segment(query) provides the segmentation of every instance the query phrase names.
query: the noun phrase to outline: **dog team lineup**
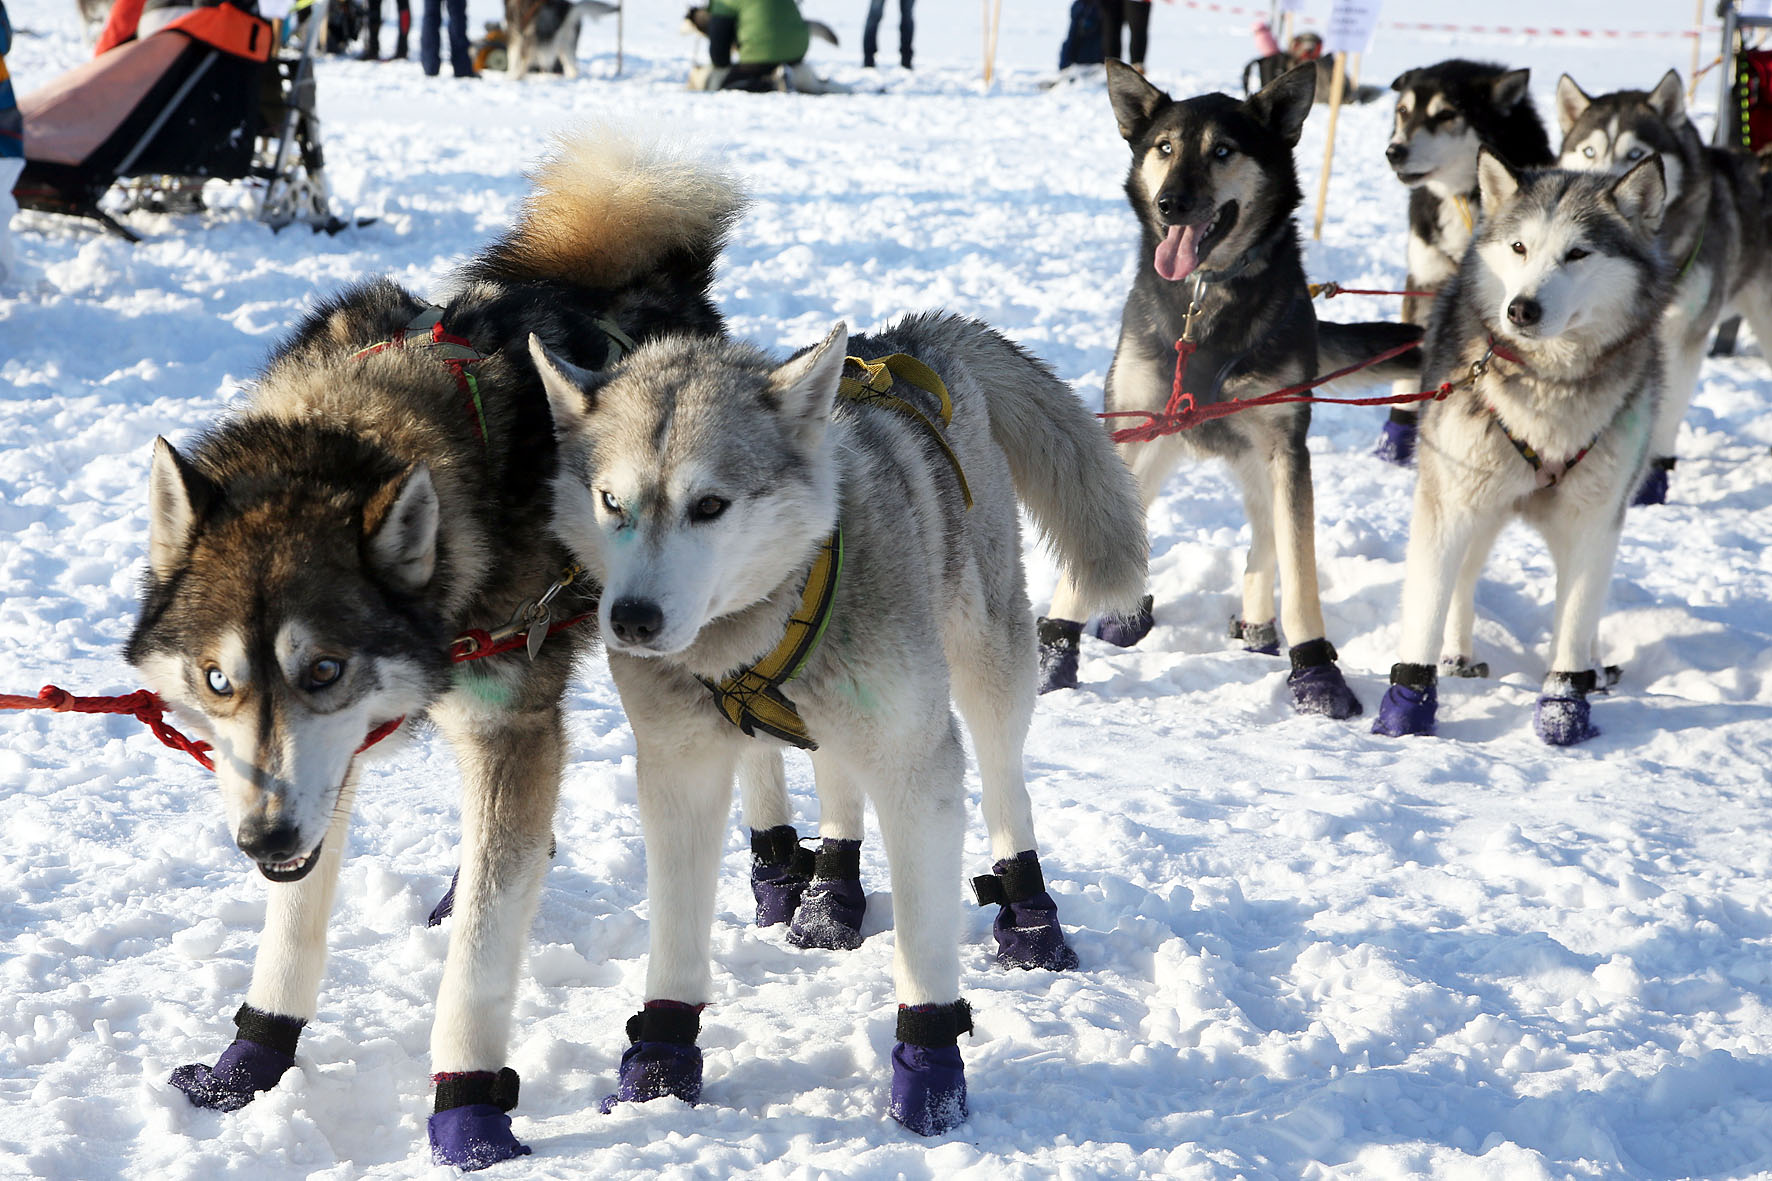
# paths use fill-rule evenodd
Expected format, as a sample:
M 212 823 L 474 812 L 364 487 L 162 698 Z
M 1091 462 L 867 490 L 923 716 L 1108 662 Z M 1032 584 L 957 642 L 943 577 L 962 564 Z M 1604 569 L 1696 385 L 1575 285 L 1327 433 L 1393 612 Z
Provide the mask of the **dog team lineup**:
M 939 1137 L 968 1121 L 961 932 L 965 894 L 990 908 L 997 964 L 1032 974 L 1084 970 L 1047 884 L 1022 754 L 1040 693 L 1087 693 L 1082 663 L 1146 641 L 1166 607 L 1149 593 L 1147 513 L 1184 460 L 1223 459 L 1241 493 L 1251 534 L 1229 634 L 1250 652 L 1286 658 L 1292 709 L 1345 722 L 1367 711 L 1343 674 L 1319 587 L 1309 402 L 1391 387 L 1374 460 L 1415 469 L 1396 659 L 1369 729 L 1392 739 L 1436 734 L 1439 678 L 1490 675 L 1475 638 L 1477 584 L 1502 528 L 1520 519 L 1541 535 L 1557 570 L 1553 627 L 1532 726 L 1544 744 L 1571 747 L 1599 734 L 1590 703 L 1626 675 L 1601 652 L 1598 631 L 1629 506 L 1663 504 L 1678 477 L 1674 449 L 1712 332 L 1730 314 L 1772 341 L 1772 161 L 1701 142 L 1675 71 L 1645 89 L 1591 95 L 1566 74 L 1556 85 L 1554 145 L 1521 69 L 1455 58 L 1401 73 L 1386 160 L 1409 193 L 1400 321 L 1319 321 L 1294 218 L 1302 197 L 1294 155 L 1318 90 L 1316 65 L 1295 67 L 1249 95 L 1178 98 L 1110 59 L 1105 108 L 1130 152 L 1124 190 L 1140 240 L 1099 416 L 1045 362 L 987 325 L 950 311 L 913 311 L 866 335 L 840 322 L 785 360 L 731 335 L 712 291 L 722 251 L 747 209 L 743 177 L 607 130 L 565 135 L 538 167 L 513 228 L 459 266 L 440 307 L 384 277 L 325 296 L 273 352 L 239 408 L 186 444 L 156 440 L 149 476 L 147 574 L 125 656 L 218 779 L 229 835 L 269 882 L 263 930 L 231 1045 L 169 1079 L 197 1107 L 235 1112 L 279 1085 L 316 1013 L 360 767 L 431 724 L 448 739 L 461 773 L 459 869 L 432 921 L 451 923 L 430 1041 L 432 1159 L 473 1171 L 531 1153 L 511 1124 L 520 1082 L 509 1062 L 520 974 L 550 857 L 566 765 L 568 687 L 601 646 L 633 735 L 649 909 L 645 987 L 604 1109 L 661 1098 L 700 1101 L 719 874 L 735 783 L 749 835 L 755 920 L 796 947 L 852 951 L 863 943 L 862 841 L 871 804 L 890 870 L 896 1011 L 887 1112 L 913 1134 Z M 1036 616 L 1021 558 L 1023 509 L 1061 566 L 1049 608 Z M 976 757 L 991 865 L 967 880 L 964 720 Z M 787 749 L 807 751 L 817 787 L 816 840 L 802 839 L 788 791 Z

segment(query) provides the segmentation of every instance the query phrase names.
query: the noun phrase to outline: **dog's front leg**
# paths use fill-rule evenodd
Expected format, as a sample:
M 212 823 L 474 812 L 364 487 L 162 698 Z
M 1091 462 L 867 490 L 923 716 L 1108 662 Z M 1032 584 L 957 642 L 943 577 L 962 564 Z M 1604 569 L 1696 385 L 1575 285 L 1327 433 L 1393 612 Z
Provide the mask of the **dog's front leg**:
M 1402 633 L 1398 662 L 1391 668 L 1390 683 L 1372 731 L 1391 736 L 1430 735 L 1436 732 L 1437 696 L 1437 658 L 1445 629 L 1456 578 L 1476 528 L 1476 514 L 1464 506 L 1447 505 L 1438 494 L 1433 472 L 1425 467 L 1418 483 L 1405 563 Z
M 523 712 L 436 711 L 435 715 L 455 748 L 463 780 L 461 858 L 449 949 L 439 993 L 431 1044 L 436 1100 L 429 1127 L 434 1158 L 440 1163 L 475 1169 L 531 1151 L 514 1138 L 507 1113 L 517 1101 L 517 1077 L 505 1067 L 516 986 L 547 860 L 564 756 L 563 720 L 557 707 Z
M 235 1014 L 237 1037 L 213 1066 L 192 1063 L 176 1069 L 169 1080 L 197 1105 L 227 1111 L 243 1107 L 259 1093 L 271 1089 L 291 1066 L 300 1030 L 314 1015 L 326 958 L 326 928 L 333 902 L 354 800 L 354 774 L 343 785 L 317 863 L 300 882 L 269 884 L 266 920 L 245 1005 Z
M 1486 676 L 1487 665 L 1474 662 L 1474 628 L 1476 588 L 1488 556 L 1508 517 L 1494 513 L 1477 521 L 1463 558 L 1449 606 L 1440 658 L 1442 664 L 1461 676 Z
M 756 925 L 762 928 L 791 921 L 808 882 L 807 854 L 801 849 L 788 798 L 782 754 L 777 748 L 757 741 L 742 749 L 738 772 L 743 812 L 752 843 L 751 885 L 756 905 Z
M 964 1072 L 957 1044 L 958 1034 L 971 1030 L 970 1009 L 959 997 L 958 931 L 961 845 L 964 828 L 962 781 L 964 762 L 956 723 L 950 711 L 916 731 L 892 736 L 894 741 L 883 742 L 871 776 L 873 798 L 891 871 L 895 929 L 894 975 L 899 1005 L 894 1052 L 890 1114 L 910 1130 L 925 1136 L 947 1132 L 968 1118 Z M 925 753 L 915 754 L 920 740 L 929 743 Z
M 628 1022 L 629 1048 L 622 1054 L 617 1091 L 602 1102 L 606 1112 L 618 1101 L 642 1102 L 670 1094 L 694 1104 L 701 1091 L 702 1055 L 696 1044 L 701 1012 L 711 996 L 711 930 L 723 832 L 730 809 L 732 780 L 739 756 L 736 742 L 756 741 L 736 735 L 710 738 L 704 729 L 695 731 L 696 742 L 687 741 L 679 719 L 649 720 L 629 707 L 637 745 L 637 794 L 646 847 L 650 937 L 645 1007 Z

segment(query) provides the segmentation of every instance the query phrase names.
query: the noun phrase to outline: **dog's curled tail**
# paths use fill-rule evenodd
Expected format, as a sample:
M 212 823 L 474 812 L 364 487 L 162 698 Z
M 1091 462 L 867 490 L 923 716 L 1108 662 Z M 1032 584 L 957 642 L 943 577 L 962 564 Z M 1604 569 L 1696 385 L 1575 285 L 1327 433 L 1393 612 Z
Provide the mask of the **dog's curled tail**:
M 1145 590 L 1149 546 L 1144 517 L 1134 482 L 1099 422 L 1046 364 L 984 325 L 971 324 L 975 345 L 969 367 L 986 393 L 992 436 L 1006 454 L 1017 494 L 1059 560 L 1084 605 L 1094 611 L 1116 615 L 1134 613 Z
M 638 142 L 610 129 L 598 128 L 557 137 L 550 153 L 530 174 L 532 188 L 514 228 L 468 268 L 479 276 L 503 279 L 551 279 L 591 288 L 620 289 L 659 272 L 688 275 L 705 293 L 726 234 L 748 203 L 740 183 L 728 173 L 661 144 Z

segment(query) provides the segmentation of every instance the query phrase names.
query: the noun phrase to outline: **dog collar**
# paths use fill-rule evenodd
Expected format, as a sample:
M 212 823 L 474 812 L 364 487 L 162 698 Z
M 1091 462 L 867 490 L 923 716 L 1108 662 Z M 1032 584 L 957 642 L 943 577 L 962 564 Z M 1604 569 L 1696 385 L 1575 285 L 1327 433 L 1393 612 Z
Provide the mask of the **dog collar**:
M 801 602 L 787 622 L 783 638 L 773 650 L 758 661 L 715 682 L 702 678 L 703 684 L 711 691 L 716 709 L 747 736 L 755 737 L 759 731 L 801 749 L 814 750 L 818 747 L 792 701 L 782 691 L 781 686 L 799 674 L 817 646 L 829 622 L 843 562 L 842 532 L 839 526 L 821 545 L 802 588 Z
M 399 336 L 366 347 L 354 354 L 353 360 L 361 360 L 388 349 L 426 349 L 450 371 L 455 380 L 458 390 L 474 413 L 474 420 L 483 447 L 488 443 L 488 431 L 477 380 L 467 367 L 485 358 L 466 338 L 446 332 L 442 324 L 443 308 L 424 303 L 420 312 Z
M 1572 455 L 1561 461 L 1548 461 L 1532 445 L 1509 430 L 1497 409 L 1485 399 L 1482 405 L 1503 436 L 1535 473 L 1537 487 L 1541 489 L 1555 486 L 1589 453 L 1603 435 L 1606 428 L 1602 427 L 1588 444 Z M 1524 359 L 1508 351 L 1490 334 L 1486 355 L 1473 368 L 1473 373 L 1479 375 L 1492 357 L 1525 367 Z
M 907 354 L 895 353 L 872 361 L 851 356 L 846 358 L 844 374 L 839 383 L 839 395 L 863 405 L 880 405 L 911 417 L 925 427 L 952 467 L 967 509 L 973 508 L 973 499 L 959 459 L 946 439 L 943 428 L 951 424 L 953 407 L 951 397 L 941 377 L 926 364 Z M 891 392 L 895 379 L 935 397 L 939 407 L 940 426 L 915 405 Z

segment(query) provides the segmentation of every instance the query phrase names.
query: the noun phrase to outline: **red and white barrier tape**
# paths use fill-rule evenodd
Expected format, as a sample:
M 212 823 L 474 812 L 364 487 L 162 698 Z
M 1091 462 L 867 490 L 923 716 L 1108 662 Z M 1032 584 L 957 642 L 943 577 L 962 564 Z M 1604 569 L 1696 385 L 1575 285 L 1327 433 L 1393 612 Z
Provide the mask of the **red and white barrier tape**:
M 1622 30 L 1551 27 L 1468 25 L 1442 22 L 1381 21 L 1379 27 L 1390 30 L 1571 39 L 1610 40 L 1690 39 L 1701 34 L 1695 29 Z M 1265 19 L 1270 15 L 1268 10 L 1204 0 L 1176 0 L 1181 6 L 1195 10 Z M 1702 33 L 1707 36 L 1720 31 L 1721 25 L 1706 25 Z M 1307 16 L 1302 22 L 1307 25 L 1317 23 Z

